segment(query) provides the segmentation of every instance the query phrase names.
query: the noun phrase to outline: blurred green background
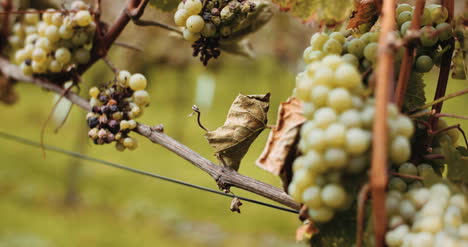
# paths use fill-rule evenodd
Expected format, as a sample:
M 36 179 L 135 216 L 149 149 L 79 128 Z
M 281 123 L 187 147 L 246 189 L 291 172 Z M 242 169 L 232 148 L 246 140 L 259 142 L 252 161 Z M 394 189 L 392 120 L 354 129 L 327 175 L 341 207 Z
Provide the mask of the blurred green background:
M 0 247 L 107 246 L 295 246 L 295 230 L 299 223 L 296 215 L 244 202 L 241 214 L 229 212 L 230 198 L 227 198 L 88 162 L 82 162 L 58 153 L 46 152 L 45 160 L 40 149 L 0 139 Z M 253 38 L 252 44 L 258 56 L 252 60 L 225 54 L 205 68 L 192 56 L 189 44 L 171 37 L 164 29 L 134 27 L 131 23 L 119 40 L 143 49 L 142 53 L 119 47 L 112 48 L 109 58 L 118 68 L 147 75 L 152 102 L 140 121 L 149 125 L 164 124 L 166 133 L 203 155 L 215 161 L 212 150 L 203 137 L 204 132 L 198 127 L 194 117 L 189 117 L 192 104 L 198 104 L 202 112 L 202 121 L 207 128 L 213 129 L 223 124 L 229 106 L 239 92 L 250 94 L 273 93 L 269 116 L 271 124 L 275 122 L 278 104 L 291 96 L 296 72 L 301 69 L 300 58 L 314 27 L 305 25 L 281 13 Z M 139 148 L 134 151 L 116 152 L 113 145 L 97 146 L 88 141 L 84 110 L 74 107 L 68 120 L 57 134 L 52 133 L 57 123 L 50 121 L 45 136 L 45 143 L 188 182 L 217 189 L 211 178 L 184 160 L 145 139 L 135 135 L 139 142 Z M 42 127 L 52 109 L 54 94 L 27 83 L 18 83 L 16 88 L 20 96 L 19 102 L 12 106 L 0 105 L 1 121 L 0 130 L 38 141 Z M 254 162 L 263 148 L 269 131 L 265 131 L 253 145 L 241 165 L 241 173 L 280 187 L 279 179 L 255 166 Z M 101 61 L 82 77 L 81 95 L 86 96 L 89 87 L 112 80 L 112 72 Z M 467 96 L 448 101 L 445 105 L 446 112 L 466 115 Z M 124 1 L 104 0 L 104 19 L 110 21 L 117 14 Z M 148 19 L 156 19 L 172 24 L 171 16 L 149 8 L 144 17 Z M 427 76 L 428 95 L 433 95 L 437 70 Z M 467 86 L 466 81 L 450 81 L 449 93 Z M 235 194 L 262 200 L 266 199 L 233 188 Z

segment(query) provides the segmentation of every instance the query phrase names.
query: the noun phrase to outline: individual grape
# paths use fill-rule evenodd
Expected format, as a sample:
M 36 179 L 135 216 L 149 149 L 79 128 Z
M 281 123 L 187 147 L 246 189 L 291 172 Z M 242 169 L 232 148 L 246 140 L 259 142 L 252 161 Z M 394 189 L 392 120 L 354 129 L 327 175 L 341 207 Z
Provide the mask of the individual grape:
M 132 75 L 131 76 L 130 72 L 124 70 L 120 70 L 117 76 L 117 78 L 118 82 L 122 84 L 124 86 L 128 86 L 129 82 L 130 79 Z
M 198 15 L 193 15 L 189 17 L 186 22 L 186 26 L 189 31 L 194 33 L 198 33 L 202 31 L 205 23 L 202 17 Z
M 342 63 L 343 65 L 343 59 L 338 55 L 328 55 L 322 59 L 321 63 L 332 70 L 336 70 Z
M 346 135 L 346 149 L 348 153 L 355 155 L 360 155 L 364 153 L 369 147 L 370 143 L 370 137 L 369 133 L 361 129 L 357 128 L 353 128 L 349 129 Z
M 325 135 L 323 131 L 319 129 L 314 129 L 310 131 L 306 138 L 309 147 L 316 150 L 323 150 L 325 147 Z
M 79 26 L 84 27 L 89 25 L 92 21 L 92 17 L 88 10 L 80 10 L 75 14 L 75 18 L 74 18 Z
M 411 138 L 411 137 L 414 133 L 414 127 L 413 123 L 408 117 L 404 116 L 398 116 L 395 123 L 397 131 L 398 134 L 403 136 L 407 138 Z
M 325 42 L 327 42 L 329 38 L 327 34 L 319 32 L 316 32 L 311 38 L 310 42 L 310 46 L 311 46 L 313 50 L 322 50 L 323 46 L 324 46 Z
M 202 9 L 202 2 L 198 0 L 189 0 L 185 2 L 184 7 L 190 15 L 195 15 L 200 13 Z
M 314 118 L 317 122 L 318 127 L 325 128 L 329 125 L 337 120 L 337 116 L 335 111 L 331 108 L 327 107 L 324 107 L 317 110 L 314 115 Z
M 345 62 L 352 65 L 356 68 L 359 67 L 359 61 L 358 59 L 355 55 L 348 53 L 342 56 L 342 57 Z M 342 72 L 341 73 L 337 71 L 336 74 L 336 75 L 340 75 Z M 340 81 L 341 83 L 341 79 L 337 79 Z M 360 76 L 359 77 L 360 79 Z M 360 83 L 360 80 L 359 81 Z
M 37 13 L 32 13 L 36 11 L 33 9 L 29 9 L 27 10 L 29 13 L 24 14 L 24 20 L 26 24 L 33 25 L 37 24 L 39 21 L 39 14 Z
M 36 62 L 41 63 L 45 62 L 47 55 L 43 48 L 36 48 L 32 53 L 32 57 L 31 55 L 32 60 Z
M 306 206 L 307 205 L 309 208 L 313 208 L 317 209 L 321 207 L 323 205 L 321 197 L 321 191 L 320 187 L 316 186 L 313 186 L 309 187 L 304 191 L 302 196 L 302 200 Z
M 326 41 L 323 46 L 323 51 L 327 54 L 341 54 L 342 50 L 342 46 L 340 42 L 334 39 L 330 39 Z
M 412 17 L 412 12 L 408 11 L 404 11 L 400 13 L 397 18 L 397 22 L 399 26 L 404 25 L 402 24 L 408 21 L 411 21 Z
M 51 42 L 55 42 L 59 40 L 60 39 L 60 35 L 57 26 L 51 25 L 49 25 L 45 30 L 45 37 L 51 41 Z
M 67 27 L 67 25 L 64 25 L 64 24 L 60 26 L 58 31 L 61 38 L 64 39 L 69 39 L 73 37 L 74 33 L 73 29 Z
M 346 138 L 346 127 L 342 124 L 338 123 L 334 123 L 329 126 L 328 127 L 325 132 L 325 139 L 327 144 L 333 147 L 341 147 L 345 144 Z
M 178 9 L 174 15 L 174 21 L 177 26 L 185 27 L 186 26 L 186 22 L 188 18 L 190 15 L 186 9 Z
M 446 21 L 448 17 L 448 10 L 440 5 L 432 4 L 428 6 L 429 11 L 430 10 L 432 21 L 437 24 L 438 24 L 442 23 Z
M 332 219 L 334 215 L 334 211 L 331 209 L 327 207 L 321 207 L 317 209 L 311 208 L 308 211 L 309 216 L 310 216 L 313 221 L 319 223 L 323 223 L 328 221 Z
M 327 67 L 320 67 L 315 73 L 313 78 L 316 83 L 319 83 L 323 85 L 329 86 L 334 84 L 335 75 L 334 71 Z
M 130 150 L 134 150 L 137 146 L 137 141 L 134 139 L 130 137 L 128 137 L 124 139 L 122 145 L 123 143 L 124 147 L 128 148 Z
M 91 89 L 90 87 L 89 94 L 92 98 L 97 98 L 100 92 L 100 90 L 96 87 L 92 87 Z
M 80 48 L 73 52 L 73 57 L 75 61 L 79 64 L 85 64 L 89 62 L 91 58 L 91 54 L 90 53 L 87 49 L 83 48 Z
M 424 26 L 428 25 L 432 25 L 432 21 L 431 12 L 429 8 L 425 7 L 423 11 L 423 14 L 421 18 L 421 25 Z
M 356 110 L 352 109 L 342 113 L 340 116 L 339 122 L 346 126 L 348 128 L 357 128 L 361 127 L 361 116 L 359 112 Z
M 406 161 L 410 158 L 411 151 L 411 147 L 408 139 L 402 136 L 396 136 L 392 141 L 390 147 L 390 157 L 393 162 L 398 163 L 402 163 Z
M 369 159 L 365 155 L 361 155 L 363 156 L 352 157 L 349 161 L 347 169 L 347 172 L 353 174 L 357 174 L 363 172 L 363 170 L 367 167 L 369 163 Z
M 439 36 L 438 36 L 440 41 L 444 41 L 449 39 L 453 37 L 453 33 L 451 25 L 447 23 L 441 23 L 436 26 L 437 33 L 438 31 Z
M 67 64 L 71 60 L 72 56 L 71 52 L 66 48 L 62 48 L 64 47 L 57 49 L 54 56 L 57 61 L 63 64 Z
M 313 103 L 317 106 L 322 106 L 327 105 L 328 101 L 328 97 L 330 90 L 331 89 L 327 86 L 323 85 L 318 85 L 312 89 L 311 92 L 310 98 L 311 98 Z
M 63 22 L 64 16 L 63 17 L 62 13 L 54 13 L 52 16 L 51 20 L 51 24 L 52 24 L 59 27 Z
M 321 198 L 325 205 L 326 205 L 332 208 L 339 208 L 345 205 L 347 194 L 346 196 L 346 192 L 342 187 L 342 186 L 335 184 L 328 184 L 322 189 L 321 194 Z
M 136 91 L 145 89 L 147 85 L 147 81 L 145 76 L 141 74 L 137 73 L 137 74 L 132 75 L 129 80 L 129 85 L 132 90 Z
M 424 47 L 430 47 L 434 46 L 437 43 L 438 39 L 438 37 L 434 34 L 436 33 L 436 29 L 434 27 L 430 26 L 426 26 L 421 29 L 421 35 L 420 39 L 421 43 Z
M 25 62 L 23 62 L 20 64 L 20 68 L 23 73 L 23 74 L 27 75 L 31 75 L 33 74 L 33 70 L 31 65 Z
M 413 7 L 411 5 L 407 4 L 398 4 L 397 8 L 396 9 L 396 15 L 399 16 L 400 14 L 401 13 L 405 11 L 409 11 L 409 12 L 413 11 Z
M 316 110 L 316 106 L 314 104 L 310 103 L 303 103 L 303 107 L 302 110 L 303 114 L 306 118 L 311 119 L 313 118 L 313 114 L 314 114 Z
M 137 105 L 144 106 L 148 105 L 150 102 L 150 98 L 148 92 L 144 90 L 137 90 L 139 91 L 135 91 L 133 95 L 134 101 Z
M 340 32 L 334 32 L 330 34 L 329 37 L 330 38 L 340 42 L 342 44 L 346 43 L 345 42 L 345 38 L 344 35 Z
M 34 73 L 39 73 L 37 74 L 45 73 L 47 70 L 47 65 L 44 61 L 42 62 L 34 61 L 33 59 L 31 66 Z
M 325 152 L 324 156 L 324 160 L 329 167 L 334 168 L 342 168 L 346 166 L 347 160 L 347 156 L 346 152 L 342 149 L 336 148 L 328 148 Z
M 200 34 L 198 33 L 194 33 L 188 30 L 189 29 L 184 29 L 183 34 L 184 39 L 190 42 L 194 42 L 200 38 Z
M 304 61 L 309 64 L 315 61 L 317 61 L 321 59 L 324 55 L 322 51 L 316 51 L 312 50 L 309 52 L 304 54 Z
M 89 36 L 84 32 L 78 32 L 72 37 L 71 42 L 72 40 L 73 45 L 78 47 L 83 45 L 87 43 L 88 41 Z
M 416 57 L 415 66 L 417 72 L 422 73 L 429 72 L 432 68 L 434 64 L 433 63 L 432 58 L 426 55 L 422 55 L 417 58 Z
M 202 31 L 201 32 L 202 35 L 206 37 L 212 37 L 216 35 L 217 30 L 215 25 L 211 23 L 205 23 Z
M 406 175 L 415 176 L 419 175 L 418 174 L 418 171 L 415 165 L 409 162 L 404 162 L 406 163 L 401 164 L 398 169 L 398 173 Z M 409 182 L 414 180 L 414 179 L 406 177 L 402 177 L 402 178 L 405 182 Z
M 352 97 L 349 91 L 345 89 L 341 88 L 338 88 L 331 90 L 328 96 L 328 102 L 331 107 L 338 112 L 344 111 L 352 106 Z
M 62 64 L 56 60 L 52 60 L 49 64 L 49 68 L 48 66 L 49 71 L 53 73 L 57 73 L 61 71 L 62 71 Z
M 411 25 L 411 21 L 406 21 L 408 22 L 403 23 L 400 28 L 400 31 L 403 36 L 406 35 L 407 31 L 410 29 Z
M 371 42 L 373 43 L 369 43 L 364 49 L 364 51 L 363 53 L 365 58 L 370 61 L 373 62 L 375 62 L 377 54 L 378 46 L 378 44 L 374 42 Z

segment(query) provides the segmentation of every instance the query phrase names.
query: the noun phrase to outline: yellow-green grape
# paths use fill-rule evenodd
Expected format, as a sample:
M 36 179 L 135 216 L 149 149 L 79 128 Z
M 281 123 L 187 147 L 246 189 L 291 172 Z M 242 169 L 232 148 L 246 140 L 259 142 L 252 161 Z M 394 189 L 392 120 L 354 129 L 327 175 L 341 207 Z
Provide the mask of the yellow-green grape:
M 186 26 L 186 22 L 189 16 L 190 16 L 189 12 L 185 9 L 178 9 L 174 15 L 174 21 L 177 26 L 184 27 Z
M 327 54 L 341 54 L 342 50 L 342 46 L 340 42 L 334 39 L 330 39 L 326 41 L 323 46 L 323 51 Z
M 352 97 L 349 91 L 343 88 L 337 88 L 332 90 L 331 90 L 328 96 L 328 102 L 331 107 L 338 112 L 340 112 L 352 107 Z
M 20 64 L 20 68 L 23 73 L 23 74 L 27 75 L 31 75 L 33 74 L 33 70 L 31 65 L 29 65 L 25 62 L 23 62 Z
M 309 187 L 305 190 L 304 191 L 302 195 L 302 200 L 306 206 L 307 206 L 310 208 L 315 208 L 315 209 L 319 208 L 323 205 L 321 197 L 321 190 L 319 186 L 313 186 Z
M 134 150 L 137 146 L 137 141 L 134 139 L 130 137 L 126 137 L 128 138 L 123 139 L 123 146 L 129 149 L 130 150 Z
M 359 128 L 352 128 L 347 131 L 346 136 L 346 149 L 348 153 L 355 155 L 360 155 L 364 153 L 369 148 L 371 139 L 370 137 L 370 133 Z
M 346 63 L 340 65 L 337 69 L 335 73 L 336 82 L 338 86 L 346 88 L 352 90 L 358 87 L 361 83 L 361 76 L 357 69 L 351 65 Z
M 422 55 L 417 58 L 415 62 L 415 67 L 417 72 L 422 73 L 429 72 L 432 68 L 434 64 L 433 63 L 432 58 L 426 55 Z
M 18 50 L 15 54 L 15 61 L 18 63 L 20 63 L 27 59 L 28 57 L 25 50 L 23 49 Z
M 129 82 L 129 81 L 131 77 L 132 76 L 130 72 L 123 70 L 119 71 L 119 72 L 117 76 L 117 81 L 124 86 L 128 86 Z
M 63 17 L 62 13 L 54 13 L 52 16 L 52 21 L 51 19 L 52 24 L 59 27 L 63 22 L 64 16 Z
M 68 64 L 66 63 L 70 62 L 72 55 L 70 51 L 66 48 L 62 48 L 64 47 L 57 49 L 55 52 L 55 59 L 59 62 L 63 64 Z
M 90 87 L 89 93 L 90 97 L 95 98 L 97 98 L 100 93 L 100 90 L 96 87 L 92 87 L 91 89 Z
M 135 129 L 137 125 L 137 122 L 134 120 L 130 120 L 128 121 L 129 127 L 129 129 Z
M 345 62 L 352 65 L 356 68 L 360 67 L 359 66 L 359 60 L 355 55 L 348 53 L 346 55 L 345 53 L 342 57 Z M 338 72 L 335 74 L 339 74 Z
M 135 91 L 139 90 L 143 90 L 146 88 L 147 84 L 147 80 L 145 76 L 141 74 L 137 73 L 137 74 L 132 75 L 129 80 L 129 85 L 131 89 Z
M 343 187 L 337 184 L 328 184 L 322 189 L 321 194 L 321 198 L 325 205 L 329 206 L 329 207 L 337 209 L 342 207 L 346 203 L 346 199 L 347 197 L 346 192 L 343 188 Z
M 35 43 L 35 47 L 37 48 L 41 48 L 45 51 L 50 51 L 52 47 L 51 42 L 46 38 L 42 37 L 38 39 Z
M 434 4 L 432 4 L 428 6 L 429 11 L 430 9 L 432 21 L 437 24 L 438 24 L 442 23 L 446 21 L 448 17 L 448 10 L 440 5 Z
M 92 17 L 89 11 L 85 10 L 81 10 L 79 11 L 78 11 L 74 17 L 74 18 L 79 26 L 84 27 L 89 25 L 92 21 Z
M 373 43 L 369 43 L 364 49 L 364 53 L 363 51 L 364 56 L 367 60 L 371 62 L 375 62 L 376 61 L 378 46 L 378 44 L 374 42 L 371 42 Z
M 34 25 L 38 23 L 40 18 L 38 13 L 32 13 L 33 12 L 37 11 L 33 9 L 29 9 L 26 11 L 31 12 L 31 13 L 27 13 L 24 15 L 24 19 L 25 23 L 30 25 Z
M 54 15 L 55 11 L 56 10 L 49 8 L 51 9 L 47 9 L 42 15 L 42 20 L 43 20 L 45 24 L 52 24 L 52 16 Z
M 138 105 L 141 106 L 145 106 L 149 104 L 150 102 L 150 97 L 147 91 L 143 90 L 138 90 L 133 93 L 134 102 Z
M 183 35 L 184 39 L 190 42 L 194 42 L 200 38 L 200 34 L 198 33 L 194 33 L 187 29 L 184 29 L 183 31 Z
M 421 36 L 420 40 L 422 45 L 426 47 L 430 47 L 434 46 L 437 43 L 438 39 L 437 35 L 434 34 L 436 34 L 436 30 L 434 27 L 430 26 L 426 26 L 421 29 Z
M 89 37 L 87 33 L 85 32 L 77 32 L 72 38 L 71 40 L 73 44 L 74 45 L 78 47 L 79 46 L 81 46 L 87 43 Z
M 400 31 L 403 36 L 406 35 L 407 31 L 410 29 L 411 25 L 411 21 L 406 21 L 408 22 L 403 23 L 400 28 Z
M 324 156 L 324 160 L 328 167 L 332 168 L 336 168 L 338 169 L 343 168 L 346 166 L 348 159 L 347 154 L 343 149 L 339 148 L 329 148 L 325 150 Z
M 199 0 L 187 0 L 184 5 L 184 8 L 187 10 L 188 14 L 193 15 L 199 14 L 201 11 L 203 6 L 201 1 Z
M 57 26 L 51 25 L 49 25 L 45 30 L 45 35 L 51 42 L 55 42 L 59 40 L 60 39 L 60 35 Z
M 440 33 L 438 33 L 439 40 L 444 41 L 450 39 L 453 35 L 453 31 L 451 25 L 447 23 L 441 23 L 436 26 L 436 30 Z
M 325 43 L 329 38 L 327 34 L 321 32 L 317 32 L 319 33 L 316 33 L 311 37 L 310 44 L 313 50 L 322 50 L 322 48 Z
M 31 57 L 33 61 L 41 63 L 46 61 L 47 55 L 43 48 L 37 48 L 32 52 L 32 56 Z
M 120 128 L 121 130 L 125 130 L 130 128 L 130 123 L 128 121 L 124 120 L 123 120 L 121 121 L 120 122 Z
M 334 215 L 334 211 L 331 209 L 327 207 L 321 207 L 317 209 L 311 208 L 307 211 L 309 215 L 313 222 L 322 223 L 330 221 L 333 217 Z
M 332 33 L 328 36 L 332 39 L 334 39 L 338 41 L 342 44 L 346 43 L 345 42 L 345 38 L 344 35 L 340 32 L 334 32 Z
M 74 60 L 79 64 L 85 64 L 89 62 L 91 58 L 91 54 L 90 53 L 87 49 L 83 48 L 80 48 L 75 51 L 74 50 L 73 56 Z
M 54 73 L 58 73 L 58 72 L 62 71 L 62 69 L 63 67 L 61 63 L 56 60 L 52 60 L 49 65 L 49 68 L 50 72 Z
M 396 12 L 397 16 L 404 11 L 409 11 L 410 13 L 413 9 L 413 7 L 411 5 L 407 4 L 398 4 L 397 9 L 396 7 Z
M 116 142 L 115 146 L 116 150 L 121 152 L 125 150 L 126 147 L 120 142 Z
M 411 147 L 408 139 L 402 136 L 397 136 L 391 141 L 390 148 L 390 158 L 393 162 L 397 163 L 401 163 L 405 162 L 410 158 L 411 152 Z
M 59 34 L 62 39 L 69 39 L 73 37 L 74 33 L 73 29 L 68 27 L 66 24 L 62 24 L 59 28 Z
M 412 12 L 408 11 L 404 11 L 400 13 L 397 18 L 398 25 L 400 26 L 404 23 L 408 21 L 411 21 L 412 17 Z
M 47 65 L 44 61 L 42 62 L 34 61 L 33 59 L 31 66 L 34 73 L 45 73 L 47 70 Z
M 334 147 L 340 147 L 344 146 L 346 139 L 346 128 L 343 124 L 339 123 L 334 123 L 329 126 L 328 127 L 325 132 L 325 140 L 328 145 Z

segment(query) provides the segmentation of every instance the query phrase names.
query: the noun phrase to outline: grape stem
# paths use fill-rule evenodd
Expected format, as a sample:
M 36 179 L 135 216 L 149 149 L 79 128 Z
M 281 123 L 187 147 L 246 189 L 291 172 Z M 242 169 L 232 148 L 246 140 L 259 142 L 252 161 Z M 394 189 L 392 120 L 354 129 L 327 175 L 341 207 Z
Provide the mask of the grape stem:
M 376 97 L 375 114 L 373 128 L 371 169 L 370 174 L 370 187 L 372 198 L 372 203 L 373 209 L 372 214 L 373 224 L 375 228 L 375 247 L 385 247 L 384 242 L 387 224 L 385 201 L 387 181 L 388 181 L 387 172 L 388 149 L 387 148 L 389 140 L 388 133 L 388 125 L 387 121 L 388 115 L 388 105 L 393 86 L 394 78 L 394 51 L 391 47 L 392 43 L 395 39 L 394 31 L 395 27 L 395 12 L 396 0 L 381 0 L 382 4 L 381 16 L 381 30 L 379 38 L 378 53 L 378 58 L 376 72 L 375 99 Z
M 298 210 L 300 209 L 300 204 L 296 202 L 286 193 L 281 189 L 246 176 L 242 175 L 231 169 L 219 166 L 182 144 L 162 132 L 160 127 L 153 127 L 139 123 L 137 127 L 134 131 L 139 134 L 145 137 L 154 143 L 158 144 L 181 157 L 211 176 L 219 184 L 227 188 L 234 187 L 251 192 L 289 207 Z M 31 83 L 43 88 L 63 95 L 74 104 L 87 111 L 91 111 L 91 107 L 88 101 L 75 93 L 65 89 L 60 85 L 46 79 L 37 78 L 24 75 L 18 66 L 12 64 L 4 58 L 0 57 L 0 71 L 6 75 L 17 80 Z
M 180 35 L 182 35 L 182 31 L 177 28 L 167 24 L 156 21 L 149 20 L 133 19 L 132 20 L 132 21 L 135 25 L 140 26 L 152 26 L 159 27 L 166 30 L 174 32 Z
M 468 120 L 468 116 L 456 115 L 457 114 L 443 113 L 438 113 L 434 115 L 439 118 L 444 117 L 456 118 L 459 119 Z
M 407 87 L 409 83 L 409 79 L 414 58 L 417 43 L 414 41 L 407 43 L 402 61 L 402 63 L 400 67 L 400 71 L 395 94 L 394 100 L 398 108 L 401 109 L 403 105 L 406 93 Z M 421 21 L 425 3 L 425 0 L 417 0 L 413 16 L 412 18 L 410 30 L 415 32 L 419 29 L 421 25 Z
M 412 112 L 418 111 L 423 109 L 440 103 L 449 99 L 457 97 L 468 93 L 468 88 L 466 88 L 457 92 L 452 93 L 445 96 L 440 96 L 442 97 L 437 98 L 433 101 L 417 108 L 413 111 Z
M 112 71 L 115 75 L 117 75 L 119 71 L 119 70 L 114 64 L 114 62 L 113 64 L 107 56 L 102 58 L 105 63 Z
M 425 180 L 422 177 L 418 176 L 411 175 L 399 173 L 397 172 L 390 172 L 391 175 L 397 176 L 399 177 L 412 179 L 419 180 Z
M 119 46 L 132 50 L 139 52 L 142 52 L 143 50 L 137 47 L 123 42 L 117 41 L 115 41 L 113 45 Z
M 356 247 L 362 247 L 363 241 L 364 225 L 366 209 L 365 205 L 369 197 L 369 184 L 365 183 L 361 188 L 358 195 L 357 204 L 357 218 L 356 243 Z

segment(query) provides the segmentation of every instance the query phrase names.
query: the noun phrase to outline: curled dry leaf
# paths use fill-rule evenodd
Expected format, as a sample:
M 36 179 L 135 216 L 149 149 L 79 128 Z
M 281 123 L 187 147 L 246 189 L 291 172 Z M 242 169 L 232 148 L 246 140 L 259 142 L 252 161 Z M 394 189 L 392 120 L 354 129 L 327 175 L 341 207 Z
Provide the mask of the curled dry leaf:
M 243 204 L 240 200 L 240 199 L 236 197 L 235 196 L 231 202 L 230 209 L 232 212 L 236 212 L 241 213 L 240 208 Z
M 239 94 L 232 104 L 229 111 L 224 125 L 213 131 L 210 131 L 205 134 L 205 137 L 209 143 L 215 150 L 216 155 L 224 165 L 237 171 L 242 159 L 247 152 L 250 146 L 267 125 L 267 114 L 269 107 L 269 101 L 270 95 L 269 93 L 265 95 L 245 95 Z
M 291 168 L 294 157 L 296 154 L 296 145 L 299 135 L 300 127 L 304 122 L 306 120 L 302 113 L 302 102 L 294 98 L 289 98 L 288 101 L 281 103 L 279 108 L 277 124 L 272 130 L 269 135 L 268 140 L 263 152 L 256 162 L 256 165 L 282 178 L 283 184 L 286 190 L 292 176 L 292 170 Z
M 355 6 L 354 10 L 351 15 L 349 22 L 347 26 L 348 29 L 357 29 L 360 25 L 367 24 L 369 30 L 377 20 L 379 16 L 379 12 L 381 5 L 379 1 L 373 0 L 355 0 Z
M 301 242 L 308 242 L 313 236 L 319 232 L 312 222 L 307 220 L 296 230 L 296 241 Z

